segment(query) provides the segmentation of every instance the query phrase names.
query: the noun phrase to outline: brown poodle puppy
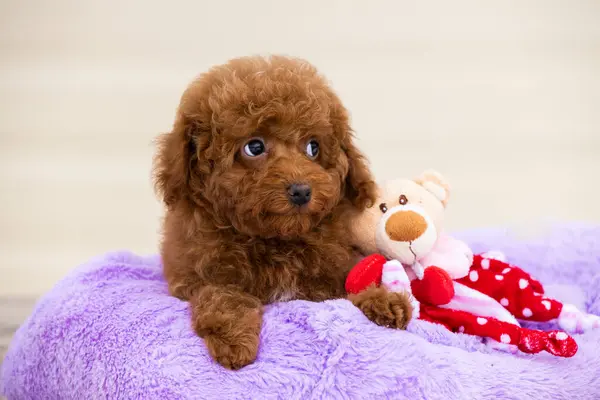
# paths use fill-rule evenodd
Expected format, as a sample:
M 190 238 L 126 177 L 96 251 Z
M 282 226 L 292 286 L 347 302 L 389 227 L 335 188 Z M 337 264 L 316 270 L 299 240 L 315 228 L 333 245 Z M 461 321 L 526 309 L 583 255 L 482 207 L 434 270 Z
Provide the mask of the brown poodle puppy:
M 161 250 L 166 278 L 172 295 L 191 302 L 193 328 L 203 338 L 212 357 L 226 368 L 238 369 L 254 361 L 257 355 L 263 304 L 298 299 L 317 301 L 345 297 L 344 278 L 357 259 L 344 225 L 352 216 L 375 200 L 374 183 L 361 153 L 354 146 L 346 109 L 313 66 L 301 60 L 279 56 L 239 58 L 212 69 L 195 80 L 183 94 L 172 132 L 161 135 L 154 168 L 156 188 L 167 206 Z M 407 296 L 374 288 L 350 299 L 373 321 L 384 326 L 405 327 L 412 311 Z

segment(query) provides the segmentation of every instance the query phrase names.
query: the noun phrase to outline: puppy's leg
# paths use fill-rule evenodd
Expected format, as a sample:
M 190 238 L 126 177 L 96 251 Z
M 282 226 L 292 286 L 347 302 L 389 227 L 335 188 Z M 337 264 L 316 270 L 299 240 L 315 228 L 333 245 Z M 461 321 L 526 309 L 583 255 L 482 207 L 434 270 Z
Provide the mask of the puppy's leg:
M 193 327 L 199 336 L 203 338 L 212 357 L 220 364 L 226 368 L 236 370 L 250 364 L 256 359 L 259 343 L 259 339 L 262 317 L 262 305 L 259 299 L 248 294 L 234 289 L 217 286 L 204 286 L 193 295 L 191 301 L 192 309 Z
M 190 301 L 201 286 L 198 276 L 194 271 L 175 271 L 175 273 L 171 271 L 166 271 L 166 276 L 170 295 L 184 301 Z
M 390 292 L 385 286 L 377 287 L 373 285 L 357 294 L 348 295 L 348 299 L 358 308 L 373 322 L 381 326 L 402 329 L 406 328 L 412 317 L 413 308 L 411 304 L 410 294 L 405 292 Z

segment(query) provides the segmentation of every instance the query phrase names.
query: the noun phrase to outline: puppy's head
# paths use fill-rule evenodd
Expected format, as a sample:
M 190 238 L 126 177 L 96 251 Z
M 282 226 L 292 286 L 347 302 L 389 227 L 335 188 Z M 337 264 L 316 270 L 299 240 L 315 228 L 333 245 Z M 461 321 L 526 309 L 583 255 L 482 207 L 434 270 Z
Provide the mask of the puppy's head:
M 172 209 L 185 205 L 198 205 L 210 212 L 216 223 L 228 225 L 245 234 L 266 237 L 297 237 L 311 230 L 340 204 L 351 204 L 360 209 L 372 204 L 375 198 L 375 185 L 362 155 L 354 145 L 346 109 L 315 68 L 303 60 L 275 56 L 270 58 L 250 57 L 236 59 L 208 71 L 193 82 L 182 96 L 173 130 L 159 137 L 159 148 L 155 160 L 155 184 L 166 205 Z

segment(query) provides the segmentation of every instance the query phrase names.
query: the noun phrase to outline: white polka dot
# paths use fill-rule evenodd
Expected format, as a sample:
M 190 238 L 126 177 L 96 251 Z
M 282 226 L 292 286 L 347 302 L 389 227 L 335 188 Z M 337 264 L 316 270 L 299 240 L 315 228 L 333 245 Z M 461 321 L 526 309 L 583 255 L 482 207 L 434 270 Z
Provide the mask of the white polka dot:
M 495 278 L 496 280 L 501 281 L 504 279 L 504 276 L 500 275 L 496 275 Z
M 565 340 L 569 337 L 568 336 L 565 332 L 558 332 L 556 335 L 556 339 L 559 340 Z
M 541 304 L 548 310 L 552 309 L 551 308 L 551 304 L 548 300 L 545 300 L 541 301 Z
M 510 343 L 511 339 L 509 335 L 507 334 L 502 334 L 500 338 L 501 342 L 506 344 Z
M 477 271 L 472 271 L 469 273 L 469 277 L 470 281 L 475 282 L 479 279 L 479 275 L 478 275 Z
M 524 289 L 528 287 L 529 283 L 526 279 L 520 279 L 519 282 L 519 287 L 520 289 Z
M 485 318 L 479 317 L 477 319 L 477 323 L 480 325 L 484 325 L 489 321 Z
M 532 310 L 528 308 L 524 308 L 522 311 L 523 316 L 527 317 L 531 317 L 532 315 Z
M 458 332 L 463 333 L 464 333 L 465 329 L 465 327 L 463 326 L 461 326 L 458 328 Z
M 483 254 L 484 257 L 490 259 L 494 259 L 496 260 L 503 261 L 505 260 L 505 256 L 502 252 L 493 250 Z
M 502 274 L 506 274 L 511 271 L 511 268 L 508 267 L 506 268 L 502 271 Z
M 490 260 L 488 259 L 484 259 L 483 261 L 482 259 L 481 265 L 482 269 L 486 270 L 490 268 Z
M 534 296 L 540 297 L 541 295 L 541 294 L 536 292 L 535 291 Z
M 509 300 L 507 298 L 503 298 L 500 300 L 500 304 L 505 307 L 509 305 Z

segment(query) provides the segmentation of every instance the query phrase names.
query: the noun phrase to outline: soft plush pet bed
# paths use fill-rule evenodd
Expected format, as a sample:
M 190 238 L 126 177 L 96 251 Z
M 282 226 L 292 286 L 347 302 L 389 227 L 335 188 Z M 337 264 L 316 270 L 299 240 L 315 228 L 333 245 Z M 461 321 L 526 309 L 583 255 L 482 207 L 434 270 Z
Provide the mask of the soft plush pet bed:
M 407 332 L 390 330 L 371 324 L 349 301 L 339 300 L 320 303 L 297 301 L 270 306 L 266 312 L 259 357 L 255 364 L 236 372 L 226 370 L 211 361 L 202 341 L 190 330 L 188 305 L 168 296 L 158 257 L 138 257 L 125 251 L 106 255 L 77 268 L 41 300 L 32 315 L 17 332 L 2 367 L 2 391 L 10 399 L 260 399 L 378 399 L 389 398 L 430 399 L 600 399 L 600 331 L 575 336 L 580 350 L 572 359 L 556 358 L 546 353 L 535 355 L 514 355 L 491 350 L 474 337 L 459 335 L 425 322 L 415 321 Z M 477 251 L 502 249 L 512 262 L 525 267 L 552 290 L 552 295 L 579 305 L 590 312 L 600 315 L 600 227 L 568 225 L 546 229 L 542 237 L 522 239 L 505 230 L 471 232 L 460 235 Z

